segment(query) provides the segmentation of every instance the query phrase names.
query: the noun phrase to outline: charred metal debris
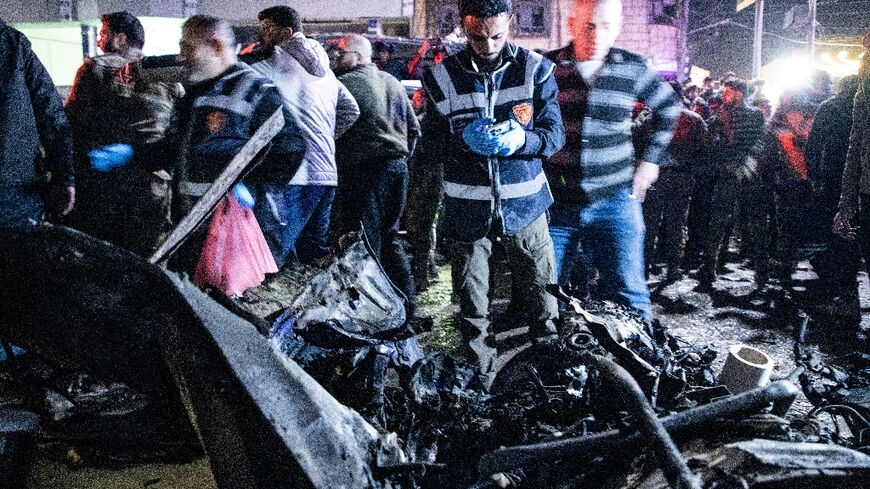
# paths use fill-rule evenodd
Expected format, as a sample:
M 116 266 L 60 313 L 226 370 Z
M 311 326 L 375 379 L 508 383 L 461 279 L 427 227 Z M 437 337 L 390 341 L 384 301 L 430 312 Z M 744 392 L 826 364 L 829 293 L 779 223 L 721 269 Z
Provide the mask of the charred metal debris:
M 717 383 L 711 367 L 716 351 L 688 344 L 669 334 L 658 322 L 649 323 L 624 308 L 605 302 L 579 301 L 553 289 L 566 308 L 558 337 L 534 343 L 511 359 L 499 373 L 490 392 L 484 392 L 475 368 L 442 353 L 424 353 L 403 318 L 404 302 L 360 245 L 315 279 L 275 323 L 269 336 L 275 352 L 297 362 L 343 404 L 356 409 L 383 434 L 374 475 L 387 487 L 439 488 L 532 487 L 640 487 L 638 480 L 651 479 L 649 487 L 766 487 L 789 481 L 821 487 L 819 480 L 862 481 L 870 475 L 870 457 L 846 450 L 852 460 L 827 443 L 842 441 L 819 431 L 806 430 L 807 420 L 790 421 L 784 418 L 799 391 L 792 380 L 784 379 L 735 396 Z M 808 462 L 799 468 L 759 454 L 782 449 L 784 453 L 802 453 Z M 706 446 L 689 457 L 682 455 L 673 438 L 683 443 L 701 438 Z M 710 454 L 723 450 L 744 461 L 728 464 Z M 852 408 L 832 407 L 835 412 L 844 413 Z M 839 460 L 832 470 L 824 461 Z
M 422 326 L 406 318 L 405 301 L 361 242 L 353 245 L 325 271 L 304 278 L 295 293 L 284 293 L 281 314 L 242 314 L 250 304 L 212 299 L 181 278 L 171 276 L 133 256 L 74 232 L 48 229 L 33 233 L 7 233 L 3 238 L 13 245 L 0 250 L 0 290 L 14 307 L 0 309 L 0 332 L 29 351 L 24 357 L 4 345 L 5 362 L 0 362 L 0 468 L 7 467 L 9 448 L 37 429 L 35 420 L 15 408 L 40 412 L 38 444 L 75 448 L 83 463 L 181 459 L 199 456 L 203 446 L 219 487 L 477 488 L 668 487 L 738 488 L 751 487 L 867 487 L 870 474 L 867 440 L 868 357 L 856 356 L 848 374 L 804 353 L 800 327 L 795 349 L 803 366 L 790 377 L 735 395 L 717 384 L 711 365 L 717 353 L 707 347 L 691 345 L 614 304 L 575 300 L 555 290 L 565 308 L 559 336 L 531 344 L 504 364 L 489 393 L 483 390 L 476 370 L 455 357 L 423 350 L 415 337 Z M 797 381 L 816 408 L 801 414 L 791 405 L 799 393 Z M 45 306 L 34 290 L 64 301 L 63 315 Z M 42 367 L 35 351 L 74 368 Z M 117 377 L 130 385 L 100 380 Z M 118 452 L 119 439 L 129 452 Z

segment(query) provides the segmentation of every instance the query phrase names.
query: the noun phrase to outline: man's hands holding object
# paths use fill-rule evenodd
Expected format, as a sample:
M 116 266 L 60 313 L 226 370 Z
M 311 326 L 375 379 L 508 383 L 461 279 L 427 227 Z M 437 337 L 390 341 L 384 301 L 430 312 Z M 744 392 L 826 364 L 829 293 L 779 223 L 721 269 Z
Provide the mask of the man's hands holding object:
M 476 120 L 467 126 L 463 132 L 463 139 L 472 151 L 485 156 L 495 155 L 504 156 L 511 156 L 525 144 L 525 131 L 520 124 L 511 119 L 497 124 L 490 118 L 482 118 Z

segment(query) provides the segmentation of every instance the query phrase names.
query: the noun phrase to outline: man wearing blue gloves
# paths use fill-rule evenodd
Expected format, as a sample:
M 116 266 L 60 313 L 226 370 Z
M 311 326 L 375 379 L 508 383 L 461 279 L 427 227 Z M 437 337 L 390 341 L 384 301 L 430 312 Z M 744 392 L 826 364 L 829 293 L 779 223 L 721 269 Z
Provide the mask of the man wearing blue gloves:
M 261 125 L 279 108 L 283 108 L 285 125 L 272 141 L 272 147 L 264 161 L 247 174 L 244 181 L 257 184 L 276 181 L 287 181 L 298 169 L 304 150 L 304 145 L 297 120 L 284 106 L 282 97 L 274 85 L 237 60 L 234 35 L 227 21 L 208 16 L 198 15 L 189 18 L 183 26 L 180 59 L 184 64 L 190 83 L 186 96 L 176 106 L 175 114 L 164 139 L 149 145 L 134 146 L 135 153 L 131 155 L 123 146 L 104 147 L 92 156 L 93 165 L 110 169 L 133 158 L 131 165 L 152 169 L 161 168 L 174 172 L 173 216 L 177 221 L 184 217 Z M 197 262 L 205 239 L 206 227 L 202 226 L 181 248 L 169 265 L 175 270 L 192 272 Z M 267 205 L 266 199 L 257 198 L 255 203 L 246 195 L 243 187 L 236 187 L 233 192 L 244 206 Z
M 544 337 L 557 333 L 554 322 L 558 314 L 555 298 L 546 293 L 545 285 L 555 282 L 554 251 L 548 231 L 545 213 L 553 201 L 542 167 L 541 159 L 551 156 L 564 145 L 564 136 L 552 63 L 541 56 L 507 42 L 511 19 L 510 0 L 460 0 L 459 7 L 462 23 L 468 39 L 468 47 L 433 67 L 422 79 L 427 96 L 428 112 L 423 124 L 423 152 L 443 155 L 445 195 L 444 228 L 455 244 L 453 267 L 453 287 L 460 303 L 459 327 L 472 359 L 480 366 L 485 385 L 489 387 L 495 377 L 494 364 L 497 353 L 489 327 L 489 260 L 494 242 L 505 246 L 516 290 L 523 291 L 530 309 L 530 332 L 533 337 Z
M 94 236 L 146 256 L 155 249 L 164 234 L 169 230 L 170 176 L 166 171 L 154 171 L 125 163 L 133 157 L 133 146 L 153 143 L 162 139 L 169 124 L 174 104 L 183 91 L 178 84 L 166 83 L 155 80 L 152 71 L 143 68 L 144 27 L 135 16 L 123 11 L 101 15 L 102 23 L 98 45 L 103 54 L 85 59 L 78 71 L 66 103 L 66 108 L 75 138 L 78 203 L 76 210 L 66 223 Z M 91 161 L 98 164 L 92 168 Z

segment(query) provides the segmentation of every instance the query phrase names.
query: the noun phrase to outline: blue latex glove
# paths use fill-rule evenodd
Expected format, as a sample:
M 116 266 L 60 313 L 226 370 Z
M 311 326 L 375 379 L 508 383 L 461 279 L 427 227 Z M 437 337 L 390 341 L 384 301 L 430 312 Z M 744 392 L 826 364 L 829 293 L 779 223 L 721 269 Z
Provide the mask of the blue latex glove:
M 127 144 L 113 144 L 94 149 L 88 153 L 91 163 L 92 168 L 101 172 L 107 172 L 124 166 L 132 160 L 133 154 L 133 148 Z
M 242 208 L 249 209 L 253 208 L 255 204 L 255 200 L 252 194 L 248 188 L 241 182 L 238 182 L 232 189 L 232 193 Z
M 526 137 L 524 128 L 516 121 L 512 119 L 510 119 L 508 128 L 503 132 L 498 135 L 498 145 L 497 154 L 500 156 L 510 156 L 520 149 L 525 143 Z
M 493 134 L 488 130 L 489 126 L 493 124 L 494 120 L 490 118 L 480 118 L 469 124 L 463 131 L 463 139 L 470 149 L 476 153 L 483 155 L 494 155 L 498 150 L 498 136 Z

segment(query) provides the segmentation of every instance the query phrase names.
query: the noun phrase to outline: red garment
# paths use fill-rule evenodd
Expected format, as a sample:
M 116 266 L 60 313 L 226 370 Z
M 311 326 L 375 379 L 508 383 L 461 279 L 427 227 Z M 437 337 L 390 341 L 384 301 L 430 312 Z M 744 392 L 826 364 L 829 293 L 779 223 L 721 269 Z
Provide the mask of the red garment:
M 776 136 L 791 166 L 798 175 L 801 180 L 808 180 L 808 171 L 804 153 L 796 144 L 794 134 L 788 131 L 780 131 Z

